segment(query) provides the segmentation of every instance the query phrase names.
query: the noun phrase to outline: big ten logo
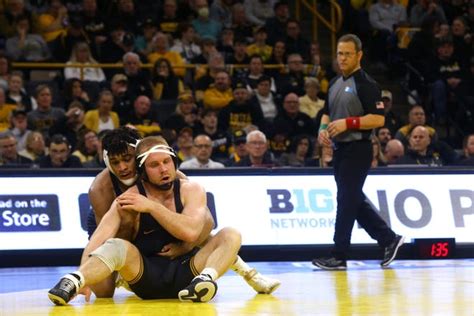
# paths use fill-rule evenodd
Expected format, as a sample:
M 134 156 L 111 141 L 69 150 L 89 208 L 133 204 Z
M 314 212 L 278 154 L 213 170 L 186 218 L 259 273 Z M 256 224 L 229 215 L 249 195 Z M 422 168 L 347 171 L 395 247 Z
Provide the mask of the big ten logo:
M 210 211 L 215 223 L 213 228 L 216 228 L 218 225 L 216 213 L 215 201 L 214 196 L 212 193 L 208 192 L 206 192 L 207 202 L 207 206 Z
M 268 189 L 267 192 L 270 198 L 271 205 L 269 209 L 270 213 L 303 213 L 316 212 L 325 213 L 332 212 L 335 208 L 331 191 L 327 189 L 312 189 L 308 190 L 300 189 L 295 189 L 291 191 L 284 189 Z
M 88 195 L 89 194 L 83 193 L 79 195 L 78 199 L 80 215 L 81 226 L 84 231 L 88 231 L 88 219 L 89 213 L 93 212 L 92 211 L 92 207 L 89 200 Z M 95 217 L 93 217 L 94 222 L 95 224 Z
M 42 231 L 59 231 L 61 228 L 58 203 L 58 197 L 55 195 L 0 195 L 0 232 L 7 232 Z
M 280 214 L 289 213 L 306 213 L 313 212 L 320 213 L 333 211 L 335 208 L 335 198 L 329 189 L 313 189 L 307 190 L 299 189 L 295 189 L 291 192 L 285 189 L 270 189 L 266 191 L 270 199 L 270 213 Z M 394 213 L 400 222 L 404 225 L 411 228 L 421 228 L 427 226 L 431 221 L 433 214 L 433 209 L 429 199 L 423 192 L 413 189 L 407 189 L 396 193 L 393 202 L 393 206 Z M 449 194 L 451 205 L 451 210 L 455 227 L 465 227 L 465 217 L 474 214 L 474 190 L 449 190 Z M 389 205 L 387 197 L 387 192 L 384 190 L 377 190 L 378 208 L 380 216 L 390 225 Z M 366 203 L 373 204 L 370 200 L 366 198 Z

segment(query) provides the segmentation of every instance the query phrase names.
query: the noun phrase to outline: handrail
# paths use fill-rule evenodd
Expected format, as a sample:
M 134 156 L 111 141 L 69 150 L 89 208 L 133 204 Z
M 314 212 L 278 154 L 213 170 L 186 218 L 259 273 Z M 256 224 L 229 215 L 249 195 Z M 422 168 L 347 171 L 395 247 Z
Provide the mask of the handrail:
M 313 16 L 313 39 L 317 38 L 317 22 L 320 21 L 331 33 L 331 45 L 332 57 L 334 58 L 336 54 L 336 48 L 337 34 L 341 28 L 343 19 L 342 10 L 339 4 L 334 0 L 329 0 L 328 2 L 331 6 L 331 13 L 330 20 L 328 20 L 318 12 L 316 8 L 317 4 L 317 0 L 313 0 L 313 5 L 309 4 L 307 0 L 297 0 L 296 3 L 296 17 L 299 21 L 300 17 L 301 5 L 303 5 Z

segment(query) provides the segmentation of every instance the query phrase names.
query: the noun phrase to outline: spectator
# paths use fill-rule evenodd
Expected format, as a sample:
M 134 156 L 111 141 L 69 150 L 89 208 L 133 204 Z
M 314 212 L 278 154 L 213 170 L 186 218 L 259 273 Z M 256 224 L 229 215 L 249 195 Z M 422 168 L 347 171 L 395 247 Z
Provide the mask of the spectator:
M 408 136 L 409 145 L 407 150 L 405 154 L 397 160 L 397 164 L 417 165 L 436 166 L 442 166 L 442 162 L 440 159 L 439 154 L 434 152 L 429 146 L 431 142 L 430 135 L 428 129 L 423 126 L 415 126 L 410 132 Z
M 201 50 L 200 46 L 195 43 L 195 31 L 193 26 L 187 22 L 181 23 L 178 27 L 179 39 L 174 40 L 174 45 L 169 50 L 179 53 L 186 63 L 190 63 L 195 58 L 201 54 Z
M 316 155 L 314 159 L 313 163 L 315 167 L 328 168 L 332 168 L 333 166 L 333 150 L 332 146 L 330 146 L 322 145 L 318 143 L 316 146 Z
M 320 84 L 317 78 L 310 77 L 305 78 L 305 88 L 306 94 L 299 98 L 300 107 L 300 111 L 306 114 L 313 119 L 315 119 L 320 110 L 324 107 L 324 100 L 318 98 L 318 94 L 320 90 Z
M 371 41 L 371 45 L 372 59 L 380 65 L 386 66 L 388 60 L 388 47 L 390 40 L 396 36 L 395 33 L 396 27 L 407 23 L 407 13 L 405 7 L 393 0 L 378 0 L 378 2 L 371 5 L 369 9 L 369 20 L 372 27 L 373 33 Z
M 34 162 L 36 162 L 47 154 L 47 150 L 44 138 L 42 134 L 38 132 L 30 132 L 26 138 L 26 145 L 24 149 L 18 151 L 19 155 L 29 159 Z
M 21 109 L 27 111 L 27 112 L 32 110 L 32 98 L 25 91 L 23 83 L 23 77 L 22 73 L 18 72 L 13 72 L 10 76 L 8 82 L 8 88 L 5 93 L 6 100 L 5 103 L 10 104 L 15 104 L 17 109 Z
M 232 136 L 232 147 L 230 151 L 231 152 L 229 157 L 224 164 L 229 167 L 236 166 L 243 159 L 248 156 L 248 153 L 246 145 L 246 133 L 243 129 L 238 131 L 234 132 Z
M 82 68 L 70 67 L 66 67 L 64 70 L 64 75 L 65 79 L 77 78 L 83 81 L 89 81 L 98 83 L 102 82 L 106 80 L 105 75 L 103 71 L 100 67 L 86 67 Z M 90 49 L 88 44 L 84 42 L 77 42 L 74 46 L 69 60 L 66 65 L 76 64 L 80 64 L 84 66 L 89 65 L 96 65 L 99 63 L 92 57 Z
M 179 162 L 180 163 L 181 163 L 192 158 L 193 156 L 192 149 L 193 151 L 193 130 L 190 128 L 186 127 L 179 131 L 176 142 L 176 151 Z
M 328 90 L 329 84 L 326 67 L 322 64 L 320 48 L 320 45 L 318 41 L 313 41 L 310 45 L 310 65 L 305 66 L 305 73 L 310 77 L 314 77 L 319 80 L 320 87 L 319 89 L 318 96 L 323 99 L 325 99 Z
M 315 122 L 306 114 L 300 111 L 299 98 L 295 93 L 290 93 L 285 96 L 283 103 L 283 111 L 276 116 L 274 120 L 274 125 L 275 133 L 280 133 L 285 135 L 290 139 L 298 135 L 304 134 L 311 135 L 316 135 Z
M 157 133 L 161 132 L 161 128 L 157 120 L 158 116 L 151 106 L 151 102 L 149 98 L 142 95 L 137 98 L 134 103 L 134 109 L 126 116 L 121 118 L 122 121 L 122 125 L 133 125 L 135 128 L 144 137 L 157 134 Z
M 458 16 L 453 20 L 451 28 L 454 50 L 454 58 L 460 61 L 462 67 L 468 67 L 469 63 L 469 59 L 473 56 L 473 41 L 472 35 L 474 32 L 474 30 L 469 30 L 466 21 L 462 16 Z
M 49 154 L 43 157 L 39 161 L 39 168 L 81 168 L 82 165 L 78 157 L 71 155 L 71 148 L 68 141 L 64 136 L 59 134 L 56 134 L 51 137 L 49 148 Z
M 310 158 L 313 152 L 312 145 L 313 141 L 310 136 L 306 135 L 299 135 L 292 140 L 288 149 L 288 152 L 281 154 L 281 155 L 278 161 L 278 166 L 301 167 L 307 166 L 307 162 Z
M 6 96 L 5 92 L 3 88 L 0 88 L 0 132 L 3 132 L 7 130 L 10 126 L 10 116 L 13 111 L 17 108 L 16 104 L 7 104 L 6 101 Z
M 418 105 L 414 105 L 410 110 L 408 114 L 408 123 L 400 128 L 396 133 L 394 138 L 399 140 L 406 146 L 408 143 L 408 135 L 412 128 L 419 125 L 426 127 L 428 131 L 431 139 L 437 140 L 438 137 L 435 129 L 427 125 L 426 124 L 426 117 L 425 112 L 422 106 Z
M 117 74 L 112 77 L 111 83 L 111 91 L 113 95 L 114 99 L 113 111 L 117 113 L 121 117 L 127 114 L 132 108 L 132 97 L 128 89 L 128 79 L 126 75 L 122 74 Z
M 286 41 L 285 39 L 286 46 L 286 50 L 288 55 L 293 54 L 298 54 L 302 57 L 305 62 L 309 61 L 310 46 L 309 42 L 305 39 L 301 33 L 300 25 L 298 21 L 294 19 L 288 19 L 286 27 Z
M 84 169 L 85 168 L 98 168 L 102 169 L 106 168 L 103 155 L 102 140 L 107 132 L 108 131 L 103 131 L 96 137 L 98 137 L 97 152 L 93 159 L 83 164 Z
M 8 89 L 8 81 L 12 71 L 11 63 L 9 58 L 3 54 L 0 54 L 0 88 Z
M 147 57 L 149 62 L 153 64 L 158 60 L 163 58 L 168 60 L 171 65 L 173 66 L 173 70 L 176 75 L 180 77 L 184 77 L 186 69 L 184 68 L 185 62 L 179 53 L 169 50 L 169 43 L 167 35 L 161 32 L 157 32 L 153 39 L 153 48 L 151 53 Z
M 437 4 L 436 0 L 417 0 L 417 3 L 411 7 L 409 18 L 410 26 L 415 27 L 420 27 L 425 20 L 430 17 L 435 17 L 439 22 L 443 24 L 447 23 L 447 21 L 443 8 Z
M 75 150 L 78 140 L 78 136 L 82 131 L 86 129 L 84 122 L 84 108 L 82 104 L 78 101 L 72 101 L 69 105 L 64 117 L 56 121 L 50 129 L 49 134 L 52 135 L 56 134 L 60 134 L 67 138 L 68 141 L 71 146 L 71 150 Z
M 153 18 L 149 17 L 142 23 L 142 34 L 139 34 L 135 39 L 134 46 L 137 51 L 140 55 L 147 56 L 152 53 L 154 44 L 153 40 L 158 31 L 157 25 Z
M 274 167 L 275 163 L 271 154 L 268 150 L 268 146 L 267 139 L 264 133 L 258 130 L 255 130 L 247 134 L 246 141 L 246 146 L 248 155 L 235 164 L 236 167 Z
M 229 74 L 225 71 L 219 71 L 215 77 L 214 84 L 205 90 L 203 98 L 203 104 L 205 108 L 220 110 L 228 105 L 231 100 L 233 99 L 233 95 L 231 85 Z
M 28 113 L 28 127 L 32 130 L 40 131 L 47 141 L 49 138 L 49 131 L 52 126 L 57 122 L 63 120 L 65 116 L 65 112 L 62 108 L 52 107 L 52 102 L 53 98 L 51 90 L 48 85 L 37 85 L 35 92 L 35 100 L 37 104 L 37 109 L 32 111 Z
M 393 111 L 392 104 L 393 106 L 393 102 L 392 93 L 388 90 L 382 90 L 381 95 L 382 93 L 382 100 L 384 104 L 385 122 L 385 126 L 389 129 L 391 134 L 395 136 L 396 131 L 402 127 L 402 121 L 399 115 Z
M 235 3 L 232 7 L 232 24 L 231 28 L 234 30 L 234 34 L 236 38 L 242 38 L 246 40 L 246 42 L 250 42 L 252 38 L 253 34 L 252 26 L 248 19 L 246 14 L 244 5 L 241 3 Z
M 81 131 L 78 135 L 78 141 L 76 150 L 71 155 L 78 157 L 82 165 L 83 164 L 94 159 L 97 153 L 99 145 L 99 141 L 96 132 L 86 129 Z
M 268 41 L 267 39 L 268 44 L 273 45 L 275 44 L 277 40 L 282 38 L 283 34 L 285 34 L 286 30 L 286 25 L 290 17 L 289 10 L 289 4 L 285 1 L 278 1 L 273 5 L 274 16 L 266 19 L 265 24 L 265 28 L 268 33 Z
M 195 128 L 197 124 L 199 118 L 197 113 L 198 111 L 197 106 L 192 95 L 189 91 L 183 91 L 178 97 L 178 103 L 175 112 L 168 118 L 166 120 L 163 125 L 163 128 L 174 130 L 176 134 L 181 130 L 186 127 Z
M 218 112 L 214 110 L 208 109 L 204 109 L 201 114 L 201 124 L 195 127 L 195 134 L 199 135 L 202 134 L 207 135 L 212 140 L 212 144 L 213 150 L 211 156 L 212 159 L 220 162 L 225 163 L 229 156 L 231 146 L 232 146 L 230 137 L 229 137 L 227 132 L 219 128 L 218 119 Z
M 179 25 L 182 21 L 182 18 L 178 14 L 177 9 L 178 11 L 177 0 L 165 0 L 163 4 L 163 8 L 162 13 L 158 20 L 159 20 L 159 29 L 164 33 L 174 38 L 178 37 L 177 36 Z
M 212 38 L 204 38 L 200 39 L 200 49 L 201 53 L 193 58 L 190 63 L 197 64 L 210 64 L 211 62 L 219 53 L 216 46 L 216 42 L 217 41 Z M 196 79 L 199 79 L 202 74 L 197 71 L 196 72 L 196 76 L 195 74 Z M 224 59 L 222 55 L 222 64 L 224 63 Z
M 371 168 L 379 167 L 387 165 L 382 149 L 381 145 L 376 136 L 372 135 L 371 137 L 372 149 L 372 153 L 373 155 L 371 164 Z
M 38 22 L 39 30 L 41 34 L 46 42 L 51 42 L 67 30 L 65 28 L 68 22 L 68 13 L 67 9 L 60 0 L 50 0 L 46 11 L 38 16 Z
M 268 18 L 273 18 L 274 14 L 273 6 L 275 1 L 273 0 L 244 0 L 245 13 L 249 22 L 256 26 L 263 26 Z
M 18 16 L 15 21 L 16 34 L 8 38 L 6 44 L 6 53 L 10 59 L 15 61 L 38 62 L 45 61 L 51 57 L 49 49 L 43 38 L 39 35 L 30 33 L 30 19 L 26 16 Z
M 82 12 L 83 28 L 88 37 L 95 46 L 100 46 L 106 41 L 107 37 L 107 33 L 105 17 L 102 13 L 98 8 L 97 4 L 97 0 L 82 0 Z
M 222 26 L 227 28 L 231 27 L 232 23 L 232 5 L 234 1 L 232 0 L 216 0 L 211 4 L 210 11 L 210 15 L 211 19 L 212 19 L 220 23 L 221 23 Z
M 245 82 L 246 80 L 248 90 L 253 93 L 257 86 L 258 81 L 261 77 L 265 76 L 264 71 L 264 63 L 262 57 L 259 55 L 252 55 L 250 58 L 249 68 L 249 72 L 245 77 Z M 271 91 L 276 92 L 276 86 L 274 80 L 270 76 L 271 84 Z
M 240 65 L 232 69 L 232 75 L 233 79 L 244 79 L 248 70 L 247 66 L 250 62 L 250 59 L 246 52 L 247 42 L 244 38 L 236 38 L 234 41 L 233 53 L 232 56 L 227 56 L 225 60 L 226 63 L 232 65 Z
M 375 138 L 376 136 L 381 146 L 382 150 L 383 151 L 388 142 L 392 139 L 392 135 L 390 131 L 387 127 L 384 126 L 376 129 L 375 130 Z
M 32 165 L 33 161 L 29 159 L 19 155 L 16 147 L 17 143 L 15 136 L 11 132 L 8 131 L 0 133 L 0 167 L 28 167 Z
M 227 60 L 234 55 L 234 31 L 230 28 L 224 28 L 221 33 L 221 37 L 219 39 L 217 43 L 217 50 L 223 54 L 225 60 Z
M 264 120 L 263 113 L 259 106 L 255 103 L 252 103 L 249 99 L 249 93 L 244 82 L 236 82 L 233 86 L 233 100 L 219 112 L 219 123 L 220 129 L 231 132 L 231 133 L 242 129 L 251 124 L 258 126 L 260 128 L 264 127 Z
M 225 167 L 222 163 L 214 161 L 210 159 L 212 152 L 212 140 L 207 135 L 201 134 L 194 137 L 193 147 L 194 157 L 181 163 L 180 169 L 216 169 Z
M 286 74 L 286 64 L 287 60 L 286 49 L 286 44 L 284 40 L 276 40 L 273 46 L 272 50 L 272 54 L 267 62 L 267 65 L 272 65 L 272 68 L 266 70 L 267 74 L 274 78 L 278 78 L 282 75 Z
M 304 68 L 303 59 L 300 54 L 295 53 L 288 55 L 287 61 L 288 69 L 288 74 L 284 74 L 279 76 L 276 83 L 277 87 L 277 92 L 282 95 L 286 95 L 291 92 L 295 93 L 299 96 L 304 96 L 305 92 L 304 88 L 305 82 Z
M 197 14 L 197 18 L 191 22 L 197 34 L 201 38 L 212 38 L 215 42 L 219 38 L 222 28 L 222 24 L 219 22 L 209 17 L 209 8 L 207 0 L 195 0 L 195 7 Z
M 17 149 L 20 153 L 26 146 L 26 139 L 32 131 L 28 129 L 27 120 L 27 112 L 23 110 L 16 110 L 11 113 L 11 127 L 10 131 L 15 137 L 17 141 Z
M 156 100 L 171 101 L 175 101 L 181 93 L 185 91 L 184 85 L 181 79 L 176 76 L 174 71 L 169 60 L 165 58 L 161 58 L 156 61 L 152 70 L 152 80 L 154 99 Z
M 28 19 L 33 33 L 37 33 L 38 27 L 37 18 L 36 14 L 31 13 L 25 6 L 24 0 L 10 0 L 2 2 L 7 5 L 3 8 L 3 12 L 0 12 L 0 29 L 5 36 L 5 37 L 9 37 L 14 36 L 16 32 L 16 28 L 15 21 L 19 16 L 24 16 Z
M 90 101 L 90 98 L 87 92 L 83 88 L 83 82 L 79 79 L 75 78 L 71 78 L 64 82 L 64 87 L 63 91 L 64 95 L 64 105 L 69 106 L 73 101 L 77 101 L 82 104 L 84 109 L 87 110 L 92 109 L 93 105 Z
M 264 75 L 257 80 L 257 84 L 255 92 L 251 99 L 251 103 L 258 105 L 262 112 L 265 122 L 265 127 L 263 131 L 267 134 L 267 131 L 270 131 L 273 124 L 273 120 L 281 110 L 281 99 L 271 90 L 271 86 L 272 80 L 269 76 Z
M 64 62 L 68 61 L 72 53 L 74 45 L 79 42 L 85 42 L 90 45 L 90 49 L 93 53 L 97 55 L 97 50 L 94 42 L 91 43 L 89 38 L 83 28 L 83 21 L 81 16 L 76 15 L 69 17 L 67 28 L 66 26 L 66 31 L 61 33 L 57 38 L 52 41 L 48 43 L 50 47 L 55 61 L 59 61 Z
M 128 81 L 128 88 L 127 90 L 129 94 L 131 99 L 135 99 L 138 95 L 145 95 L 151 98 L 153 97 L 152 88 L 149 72 L 143 69 L 142 70 L 140 58 L 138 54 L 131 52 L 127 52 L 123 57 L 124 72 L 127 77 Z
M 387 164 L 388 165 L 396 164 L 398 159 L 403 156 L 404 156 L 405 151 L 404 146 L 398 139 L 392 139 L 387 142 L 387 143 L 384 149 L 384 157 Z
M 272 46 L 266 44 L 267 36 L 267 30 L 263 27 L 259 27 L 254 31 L 253 36 L 253 43 L 247 46 L 247 53 L 249 56 L 256 55 L 261 56 L 263 63 L 269 60 L 272 54 Z
M 140 25 L 139 21 L 142 21 L 143 16 L 139 16 L 137 11 L 133 0 L 117 0 L 116 12 L 110 15 L 110 21 L 113 25 L 119 22 L 124 26 L 125 31 L 129 32 L 133 34 L 138 34 L 140 29 Z
M 470 134 L 465 137 L 463 141 L 463 155 L 459 160 L 457 164 L 459 165 L 470 166 L 474 166 L 474 134 Z
M 89 129 L 99 133 L 103 130 L 109 130 L 114 129 L 119 127 L 119 118 L 116 112 L 112 112 L 113 102 L 114 104 L 112 92 L 106 90 L 100 93 L 97 103 L 97 109 L 87 111 L 84 118 L 84 125 Z

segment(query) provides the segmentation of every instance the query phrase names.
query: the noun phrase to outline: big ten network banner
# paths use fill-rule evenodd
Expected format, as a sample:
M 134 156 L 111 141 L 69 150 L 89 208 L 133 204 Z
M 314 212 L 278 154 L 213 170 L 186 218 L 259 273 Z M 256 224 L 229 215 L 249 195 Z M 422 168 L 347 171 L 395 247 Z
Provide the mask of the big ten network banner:
M 261 175 L 257 176 L 247 175 L 238 176 L 224 175 L 220 176 L 190 176 L 206 188 L 209 208 L 216 221 L 216 230 L 230 225 L 241 231 L 244 245 L 332 244 L 336 210 L 336 187 L 332 176 L 320 175 Z M 93 179 L 90 175 L 69 177 L 0 177 L 0 250 L 55 249 L 81 249 L 87 244 L 87 215 L 91 207 L 86 193 Z M 367 179 L 364 190 L 368 198 L 396 232 L 409 238 L 454 237 L 457 242 L 474 242 L 474 174 L 444 175 L 372 175 Z M 353 243 L 375 243 L 356 223 L 353 233 Z
M 87 237 L 84 214 L 88 212 L 90 205 L 87 196 L 87 191 L 94 177 L 0 177 L 0 250 L 54 249 L 76 249 L 83 248 L 87 243 Z
M 217 225 L 216 229 L 232 225 L 241 231 L 244 245 L 332 244 L 337 203 L 336 198 L 336 186 L 332 175 L 303 176 L 246 176 L 192 177 L 204 185 L 209 195 L 213 196 Z M 381 215 L 396 232 L 409 238 L 454 237 L 457 242 L 474 242 L 474 175 L 370 175 L 363 189 L 369 201 L 379 210 Z M 376 243 L 356 223 L 352 236 L 352 243 Z

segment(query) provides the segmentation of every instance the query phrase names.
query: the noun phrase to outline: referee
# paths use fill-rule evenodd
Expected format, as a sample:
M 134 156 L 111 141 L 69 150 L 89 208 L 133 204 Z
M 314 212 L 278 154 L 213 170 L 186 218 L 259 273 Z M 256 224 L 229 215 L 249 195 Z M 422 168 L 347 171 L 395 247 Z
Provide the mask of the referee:
M 394 259 L 398 249 L 404 243 L 404 237 L 395 234 L 388 226 L 368 201 L 365 196 L 362 189 L 370 167 L 372 158 L 372 148 L 370 137 L 372 129 L 384 126 L 384 105 L 381 99 L 381 92 L 376 82 L 365 72 L 361 68 L 360 62 L 363 54 L 361 40 L 353 34 L 345 34 L 338 40 L 337 49 L 337 62 L 342 74 L 331 81 L 329 88 L 327 100 L 323 109 L 318 140 L 323 145 L 334 146 L 334 174 L 337 187 L 337 209 L 334 238 L 334 246 L 330 257 L 315 259 L 311 262 L 319 268 L 330 270 L 343 270 L 347 267 L 346 262 L 347 254 L 349 250 L 352 230 L 356 220 L 366 231 L 384 250 L 384 256 L 381 263 L 382 267 L 388 266 Z

